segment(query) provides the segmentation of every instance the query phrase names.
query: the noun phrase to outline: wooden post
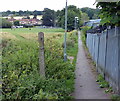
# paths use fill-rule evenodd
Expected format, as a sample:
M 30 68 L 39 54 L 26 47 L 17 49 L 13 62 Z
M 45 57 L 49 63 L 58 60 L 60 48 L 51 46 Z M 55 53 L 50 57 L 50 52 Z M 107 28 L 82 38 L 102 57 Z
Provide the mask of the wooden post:
M 43 32 L 39 32 L 38 34 L 39 48 L 39 65 L 40 75 L 43 77 L 45 77 L 45 69 L 44 56 L 44 33 Z

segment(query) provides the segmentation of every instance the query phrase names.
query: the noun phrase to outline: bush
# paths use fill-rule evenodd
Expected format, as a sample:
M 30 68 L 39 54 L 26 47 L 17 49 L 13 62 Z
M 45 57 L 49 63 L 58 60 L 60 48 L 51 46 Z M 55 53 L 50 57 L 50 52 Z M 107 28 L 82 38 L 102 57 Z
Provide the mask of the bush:
M 6 20 L 8 19 L 2 19 L 4 18 L 1 19 L 0 17 L 0 28 L 11 28 L 12 27 L 12 23 L 8 21 Z
M 86 34 L 87 30 L 88 30 L 92 27 L 85 26 L 83 27 L 81 27 L 82 32 L 81 37 L 83 44 L 86 45 L 86 44 L 87 32 Z
M 19 26 L 20 25 L 19 20 L 15 20 L 17 21 L 14 21 L 14 25 L 17 26 Z

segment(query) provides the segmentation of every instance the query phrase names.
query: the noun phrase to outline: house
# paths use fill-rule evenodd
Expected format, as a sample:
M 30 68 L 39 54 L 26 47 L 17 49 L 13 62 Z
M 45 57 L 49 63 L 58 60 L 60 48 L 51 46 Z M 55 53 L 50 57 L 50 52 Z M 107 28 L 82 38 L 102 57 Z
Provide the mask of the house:
M 23 25 L 26 24 L 36 25 L 40 25 L 41 23 L 41 21 L 37 19 L 19 19 L 21 25 L 22 23 Z
M 84 23 L 84 26 L 95 27 L 99 26 L 100 24 L 101 19 L 93 19 L 95 20 L 90 20 Z
M 13 22 L 17 20 L 13 18 L 11 18 L 7 20 L 13 24 L 15 23 Z
M 27 24 L 34 25 L 40 25 L 41 23 L 42 22 L 38 19 L 17 19 L 12 18 L 8 19 L 8 21 L 13 23 L 11 24 L 14 24 L 14 21 L 18 20 L 20 23 L 20 25 L 29 25 Z

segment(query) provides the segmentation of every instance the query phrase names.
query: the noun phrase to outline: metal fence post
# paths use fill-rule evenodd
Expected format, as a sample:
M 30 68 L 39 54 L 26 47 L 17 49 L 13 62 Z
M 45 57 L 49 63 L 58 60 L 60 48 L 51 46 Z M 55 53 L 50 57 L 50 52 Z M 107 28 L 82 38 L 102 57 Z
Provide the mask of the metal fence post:
M 118 35 L 118 89 L 119 89 L 118 93 L 120 94 L 120 27 L 118 27 L 118 33 L 117 31 Z
M 105 49 L 106 47 L 105 52 L 105 64 L 104 67 L 105 65 L 104 70 L 104 79 L 105 77 L 107 64 L 107 53 L 108 41 L 108 30 L 107 28 L 106 39 L 106 45 Z
M 45 69 L 44 56 L 44 33 L 43 32 L 39 32 L 38 34 L 39 48 L 39 63 L 40 75 L 43 77 L 45 77 Z
M 98 34 L 98 49 L 97 60 L 96 64 L 97 70 L 98 73 L 98 67 L 99 55 L 99 50 L 100 40 L 100 36 Z

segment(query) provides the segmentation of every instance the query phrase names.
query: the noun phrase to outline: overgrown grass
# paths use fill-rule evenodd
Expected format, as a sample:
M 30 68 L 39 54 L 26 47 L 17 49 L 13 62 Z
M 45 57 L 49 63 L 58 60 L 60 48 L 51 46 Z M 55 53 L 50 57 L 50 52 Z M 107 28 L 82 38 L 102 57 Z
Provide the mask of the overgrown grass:
M 54 35 L 46 38 L 45 43 L 45 63 L 46 67 L 45 69 L 46 75 L 46 79 L 41 78 L 38 71 L 39 71 L 38 56 L 39 45 L 37 41 L 32 39 L 27 39 L 27 37 L 22 38 L 16 37 L 18 40 L 10 38 L 4 38 L 2 41 L 3 50 L 2 53 L 2 83 L 3 81 L 2 88 L 2 99 L 52 99 L 56 99 L 67 100 L 71 98 L 71 94 L 74 88 L 73 89 L 74 79 L 74 74 L 75 64 L 70 64 L 70 62 L 69 61 L 65 62 L 63 60 L 63 53 L 62 42 L 63 34 L 59 34 L 63 33 L 61 29 L 60 28 L 61 32 L 59 33 L 57 29 L 50 29 L 50 34 L 47 31 L 47 35 L 52 35 L 53 31 Z M 76 41 L 74 47 L 70 47 L 68 51 L 68 54 L 72 56 L 76 56 L 76 50 L 77 46 Z M 18 29 L 15 33 L 14 31 L 9 29 L 8 33 L 11 33 L 16 36 L 15 34 L 16 32 L 20 36 L 22 33 L 21 31 L 19 34 L 19 30 L 24 30 L 23 32 L 28 33 L 30 32 L 28 31 L 29 32 L 24 31 L 29 29 Z M 8 29 L 3 30 L 7 32 Z M 55 35 L 56 31 L 58 34 Z M 69 38 L 73 39 L 71 38 L 73 37 L 68 37 Z
M 120 101 L 120 96 L 118 95 L 112 95 L 111 97 L 112 101 Z
M 68 56 L 73 56 L 74 57 L 73 64 L 76 65 L 77 52 L 78 52 L 78 32 L 77 31 L 72 31 L 69 35 L 68 37 L 68 40 L 72 40 L 70 42 L 68 41 L 68 45 L 67 45 L 67 53 L 68 53 Z M 71 42 L 72 42 L 72 43 Z M 72 44 L 72 45 L 71 44 Z
M 42 28 L 44 29 L 38 28 L 33 28 L 35 27 L 31 28 L 21 28 L 11 29 L 13 30 L 9 29 L 2 29 L 2 32 L 6 32 L 11 33 L 15 35 L 20 34 L 18 35 L 22 34 L 26 34 L 24 33 L 29 34 L 38 34 L 38 32 L 43 32 L 48 34 L 53 33 L 62 33 L 65 31 L 63 29 L 59 28 L 54 29 L 50 28 Z
M 81 35 L 81 39 L 83 43 L 84 46 L 86 46 L 86 43 L 87 33 L 86 33 L 88 29 L 89 31 L 90 27 L 86 26 L 85 26 L 81 28 L 81 33 L 82 31 Z

